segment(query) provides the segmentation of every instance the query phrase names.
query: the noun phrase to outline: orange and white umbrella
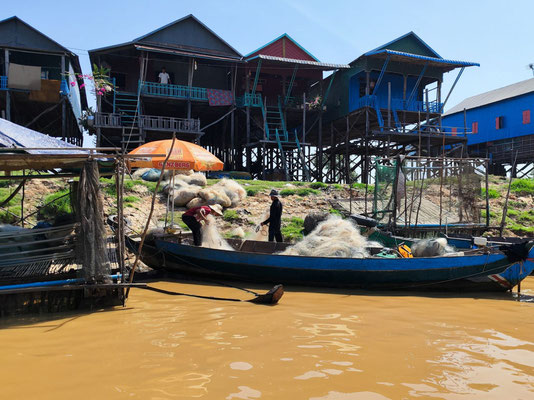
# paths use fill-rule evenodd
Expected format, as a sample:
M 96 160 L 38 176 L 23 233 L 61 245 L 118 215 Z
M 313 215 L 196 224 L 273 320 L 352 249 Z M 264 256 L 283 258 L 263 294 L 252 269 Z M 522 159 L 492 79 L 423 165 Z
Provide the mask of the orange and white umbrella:
M 190 142 L 179 140 L 175 140 L 174 146 L 171 154 L 166 164 L 165 169 L 174 170 L 216 171 L 224 170 L 224 163 L 211 153 L 202 147 Z M 161 169 L 166 158 L 172 146 L 172 139 L 170 140 L 162 140 L 146 143 L 133 150 L 128 154 L 155 154 L 166 155 L 152 158 L 136 158 L 130 162 L 130 167 L 137 168 L 154 168 Z

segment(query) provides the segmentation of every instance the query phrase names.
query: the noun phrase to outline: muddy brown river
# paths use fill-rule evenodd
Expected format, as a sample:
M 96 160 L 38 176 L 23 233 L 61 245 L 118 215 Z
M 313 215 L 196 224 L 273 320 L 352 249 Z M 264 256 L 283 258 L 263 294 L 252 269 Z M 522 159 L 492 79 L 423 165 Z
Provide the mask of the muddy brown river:
M 522 285 L 521 302 L 512 294 L 456 296 L 458 295 L 314 290 L 288 287 L 279 305 L 271 306 L 216 301 L 173 296 L 133 288 L 127 307 L 91 313 L 0 320 L 1 399 L 312 399 L 316 400 L 453 399 L 534 399 L 534 279 L 531 275 Z M 153 282 L 152 287 L 211 296 L 250 298 L 247 294 L 232 288 L 176 282 Z

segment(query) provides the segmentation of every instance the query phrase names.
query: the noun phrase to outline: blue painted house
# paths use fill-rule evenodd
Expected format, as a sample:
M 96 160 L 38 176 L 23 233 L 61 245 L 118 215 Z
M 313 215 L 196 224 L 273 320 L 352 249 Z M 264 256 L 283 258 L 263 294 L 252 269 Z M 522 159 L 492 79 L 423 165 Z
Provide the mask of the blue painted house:
M 350 63 L 350 69 L 338 70 L 323 81 L 323 101 L 327 108 L 323 116 L 323 128 L 313 138 L 323 150 L 318 152 L 319 164 L 324 165 L 328 181 L 348 180 L 349 175 L 357 174 L 359 180 L 366 181 L 371 173 L 371 156 L 392 155 L 402 153 L 413 153 L 430 156 L 437 155 L 444 139 L 447 145 L 461 144 L 466 138 L 444 134 L 441 121 L 444 105 L 449 95 L 441 92 L 445 73 L 459 69 L 454 85 L 467 67 L 480 65 L 473 62 L 445 59 L 413 32 L 410 32 L 363 54 Z
M 443 126 L 458 126 L 456 133 L 463 134 L 466 130 L 468 149 L 471 156 L 489 157 L 491 161 L 491 172 L 499 174 L 504 174 L 504 165 L 512 165 L 517 154 L 517 164 L 525 164 L 529 165 L 533 162 L 534 150 L 534 123 L 531 119 L 531 115 L 534 111 L 534 77 L 514 84 L 470 97 L 466 99 L 446 112 L 443 117 Z

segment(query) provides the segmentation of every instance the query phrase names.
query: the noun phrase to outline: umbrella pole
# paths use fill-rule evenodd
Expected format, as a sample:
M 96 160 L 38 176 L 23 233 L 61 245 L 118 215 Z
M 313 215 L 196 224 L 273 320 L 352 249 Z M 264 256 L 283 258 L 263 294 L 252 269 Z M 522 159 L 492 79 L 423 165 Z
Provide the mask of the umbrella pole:
M 171 207 L 171 229 L 175 228 L 174 227 L 174 206 L 175 206 L 174 202 L 174 198 L 175 178 L 175 171 L 173 168 L 172 173 L 171 186 L 172 190 Z

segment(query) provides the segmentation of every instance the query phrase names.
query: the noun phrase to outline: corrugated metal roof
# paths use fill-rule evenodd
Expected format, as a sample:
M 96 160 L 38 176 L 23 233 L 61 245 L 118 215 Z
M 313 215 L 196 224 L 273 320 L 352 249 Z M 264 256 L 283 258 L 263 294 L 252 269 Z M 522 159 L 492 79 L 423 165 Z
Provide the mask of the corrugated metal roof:
M 318 67 L 324 69 L 350 69 L 351 67 L 346 64 L 334 64 L 304 60 L 286 58 L 266 55 L 261 55 L 261 54 L 248 59 L 245 61 L 251 61 L 255 59 L 260 59 L 274 61 L 282 63 L 298 64 Z
M 162 53 L 167 54 L 179 55 L 191 57 L 207 59 L 214 60 L 228 61 L 235 62 L 245 62 L 240 59 L 231 57 L 223 56 L 213 55 L 206 53 L 200 53 L 192 51 L 177 50 L 166 48 L 134 44 L 135 48 L 139 50 L 144 50 Z
M 464 100 L 457 105 L 453 107 L 444 114 L 444 116 L 452 114 L 466 110 L 475 108 L 500 101 L 532 92 L 534 92 L 534 78 L 532 78 L 527 80 L 516 83 L 500 88 L 480 94 L 470 97 Z
M 480 66 L 480 64 L 472 62 L 446 59 L 441 58 L 431 57 L 420 55 L 404 52 L 393 50 L 384 49 L 373 52 L 366 53 L 365 56 L 369 56 L 381 54 L 397 56 L 427 61 L 431 63 L 444 64 L 461 67 L 474 66 Z

